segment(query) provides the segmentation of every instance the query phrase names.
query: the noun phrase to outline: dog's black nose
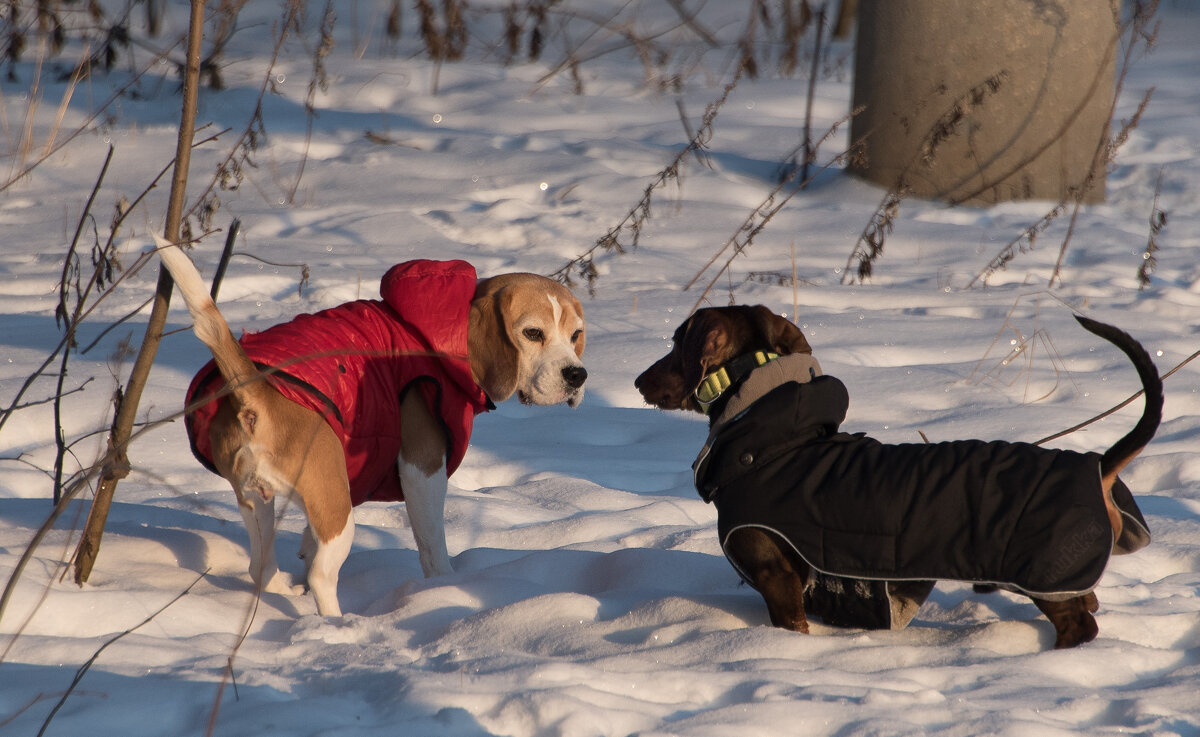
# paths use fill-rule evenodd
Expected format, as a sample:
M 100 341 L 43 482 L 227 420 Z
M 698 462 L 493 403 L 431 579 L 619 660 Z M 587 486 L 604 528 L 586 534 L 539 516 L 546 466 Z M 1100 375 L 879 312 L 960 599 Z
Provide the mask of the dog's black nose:
M 568 366 L 562 369 L 562 374 L 564 379 L 568 386 L 576 389 L 582 386 L 587 378 L 588 374 L 585 368 L 581 366 Z

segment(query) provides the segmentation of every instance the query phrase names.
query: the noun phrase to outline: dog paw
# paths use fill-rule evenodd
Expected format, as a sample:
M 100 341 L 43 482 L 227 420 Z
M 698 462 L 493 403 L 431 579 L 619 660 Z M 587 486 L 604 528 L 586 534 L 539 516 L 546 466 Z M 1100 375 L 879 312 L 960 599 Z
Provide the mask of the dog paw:
M 295 583 L 291 575 L 280 571 L 270 578 L 262 588 L 266 592 L 285 595 L 298 596 L 302 595 L 306 593 L 306 585 Z
M 1053 624 L 1056 632 L 1055 649 L 1071 648 L 1093 640 L 1098 634 L 1098 626 L 1092 614 L 1098 607 L 1098 601 L 1093 593 L 1061 601 L 1050 601 L 1034 599 L 1035 603 Z
M 1065 649 L 1074 647 L 1094 640 L 1098 634 L 1098 626 L 1091 614 L 1086 612 L 1061 626 L 1056 626 L 1056 639 L 1054 649 Z
M 809 634 L 809 625 L 805 614 L 803 610 L 798 611 L 792 610 L 781 612 L 773 610 L 768 606 L 768 613 L 772 626 L 804 634 Z

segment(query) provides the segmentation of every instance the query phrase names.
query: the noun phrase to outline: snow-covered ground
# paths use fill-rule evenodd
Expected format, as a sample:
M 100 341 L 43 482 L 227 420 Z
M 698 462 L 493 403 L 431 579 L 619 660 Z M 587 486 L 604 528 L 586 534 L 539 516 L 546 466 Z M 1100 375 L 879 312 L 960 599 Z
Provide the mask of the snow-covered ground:
M 986 287 L 965 288 L 1001 249 L 1053 205 L 1025 202 L 971 210 L 906 200 L 870 284 L 842 286 L 841 270 L 883 193 L 831 169 L 788 203 L 722 275 L 708 263 L 771 192 L 778 163 L 800 142 L 806 80 L 774 73 L 740 81 L 718 113 L 704 157 L 686 156 L 678 179 L 655 191 L 638 248 L 596 256 L 593 295 L 576 279 L 588 318 L 588 396 L 580 408 L 523 406 L 511 400 L 479 418 L 464 465 L 451 479 L 446 519 L 455 575 L 424 580 L 402 505 L 363 506 L 339 588 L 345 617 L 318 618 L 312 597 L 254 596 L 246 571 L 246 534 L 228 485 L 193 461 L 178 413 L 187 381 L 208 356 L 176 306 L 138 417 L 150 423 L 130 450 L 134 473 L 119 486 L 95 572 L 83 588 L 61 579 L 88 505 L 76 501 L 37 550 L 0 622 L 0 735 L 49 735 L 708 735 L 1200 735 L 1200 364 L 1189 364 L 1166 380 L 1165 418 L 1156 440 L 1125 474 L 1155 534 L 1145 551 L 1113 560 L 1098 590 L 1100 638 L 1072 651 L 1052 651 L 1053 629 L 1027 599 L 942 583 L 906 630 L 870 633 L 815 625 L 809 637 L 772 628 L 760 598 L 740 582 L 717 548 L 714 511 L 691 488 L 690 464 L 706 433 L 703 418 L 646 408 L 632 379 L 669 347 L 669 336 L 711 283 L 707 303 L 762 303 L 798 321 L 820 360 L 852 393 L 847 429 L 895 441 L 973 437 L 1036 440 L 1107 410 L 1138 388 L 1126 358 L 1074 324 L 1073 309 L 1128 329 L 1148 347 L 1164 373 L 1200 349 L 1200 46 L 1200 14 L 1190 0 L 1163 2 L 1157 47 L 1131 70 L 1115 118 L 1128 119 L 1151 86 L 1152 102 L 1109 173 L 1107 204 L 1083 209 L 1067 250 L 1062 285 L 1045 286 L 1068 225 L 1062 216 Z M 241 252 L 231 265 L 219 301 L 234 330 L 254 329 L 358 297 L 374 297 L 384 269 L 407 258 L 467 258 L 484 276 L 512 269 L 553 274 L 620 222 L 687 140 L 731 76 L 729 53 L 696 54 L 681 93 L 647 84 L 641 60 L 628 49 L 595 56 L 578 66 L 582 95 L 566 71 L 544 80 L 562 56 L 508 66 L 477 37 L 465 61 L 434 66 L 420 54 L 408 5 L 404 40 L 391 47 L 381 35 L 383 4 L 342 0 L 309 137 L 305 108 L 319 13 L 283 48 L 261 116 L 266 133 L 238 190 L 222 191 L 214 228 L 242 219 Z M 0 196 L 0 407 L 8 407 L 62 336 L 54 320 L 64 256 L 110 144 L 114 153 L 84 238 L 104 237 L 118 199 L 134 199 L 174 154 L 178 86 L 155 67 L 95 121 L 86 120 L 130 76 L 128 64 L 76 86 L 56 123 L 67 86 L 44 69 L 38 89 L 33 51 L 0 86 L 0 149 L 14 171 L 56 135 L 86 129 Z M 92 463 L 103 446 L 114 386 L 130 372 L 121 345 L 140 341 L 147 310 L 103 333 L 153 293 L 154 266 L 127 276 L 86 321 L 67 370 L 64 433 L 73 443 L 67 471 Z M 49 511 L 54 444 L 53 377 L 37 380 L 0 431 L 0 573 L 5 581 Z M 199 139 L 230 128 L 193 154 L 193 192 L 202 188 L 249 120 L 270 57 L 277 7 L 258 3 L 226 50 L 225 91 L 202 94 Z M 848 114 L 850 46 L 834 46 L 816 87 L 816 130 L 822 131 Z M 163 182 L 121 232 L 120 263 L 131 268 L 160 226 L 168 188 Z M 1140 402 L 1054 444 L 1098 450 L 1125 432 L 1140 411 Z M 1168 220 L 1149 287 L 1136 285 L 1157 186 Z M 280 521 L 283 565 L 294 572 L 303 516 L 291 508 Z M 192 254 L 211 275 L 224 235 L 212 233 Z M 719 3 L 703 17 L 728 36 L 740 14 Z M 642 3 L 645 22 L 674 18 L 666 3 Z M 845 147 L 844 128 L 822 146 L 822 163 Z M 585 50 L 603 50 L 610 37 L 575 35 Z M 186 8 L 170 6 L 171 34 L 181 31 Z M 29 110 L 34 151 L 19 155 Z M 629 5 L 586 3 L 597 15 Z M 91 666 L 57 710 L 79 668 Z

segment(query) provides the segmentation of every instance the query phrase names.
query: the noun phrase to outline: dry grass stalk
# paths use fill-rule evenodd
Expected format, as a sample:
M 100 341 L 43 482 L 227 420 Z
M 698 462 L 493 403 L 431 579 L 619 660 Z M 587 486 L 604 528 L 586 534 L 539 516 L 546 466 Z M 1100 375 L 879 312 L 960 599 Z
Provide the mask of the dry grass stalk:
M 134 632 L 152 621 L 161 613 L 188 594 L 208 573 L 208 568 L 180 593 L 164 605 L 149 615 L 138 624 L 106 640 L 77 671 L 72 681 L 45 719 L 38 735 L 43 735 L 53 719 L 88 671 L 105 649 L 125 636 Z
M 1042 299 L 1047 298 L 1069 308 L 1063 301 L 1051 293 L 1041 292 L 1020 296 L 1014 301 L 990 345 L 966 379 L 967 383 L 987 383 L 1009 388 L 1025 378 L 1024 402 L 1036 402 L 1045 400 L 1057 390 L 1064 377 L 1074 386 L 1079 388 L 1066 366 L 1065 361 L 1045 328 L 1038 327 L 1028 335 L 1021 330 L 1014 319 L 1014 315 L 1019 305 L 1028 297 L 1036 297 L 1033 319 L 1037 321 Z M 1054 372 L 1055 380 L 1050 389 L 1037 397 L 1030 396 L 1035 360 L 1039 359 L 1038 348 L 1044 351 Z M 1019 363 L 1021 369 L 1008 381 L 1001 380 L 1000 375 Z M 998 346 L 1004 348 L 1003 353 L 997 357 L 991 355 Z M 1013 335 L 1005 342 L 1005 335 Z
M 54 151 L 54 143 L 65 119 L 69 104 L 80 80 L 84 76 L 80 69 L 76 69 L 71 74 L 56 113 L 55 120 L 49 132 L 41 153 L 44 158 Z
M 524 28 L 519 18 L 520 16 L 518 5 L 514 0 L 503 11 L 505 61 L 506 65 L 511 64 L 519 52 Z
M 77 254 L 77 249 L 97 195 L 113 158 L 113 147 L 110 146 L 101 170 L 78 221 L 73 240 L 69 247 L 60 281 L 59 302 L 55 311 L 56 325 L 66 328 L 66 339 L 60 362 L 53 406 L 56 451 L 53 476 L 54 482 L 53 501 L 57 504 L 60 499 L 65 459 L 69 448 L 62 430 L 62 400 L 66 393 L 65 386 L 71 349 L 75 347 L 75 332 L 92 289 L 101 290 L 114 279 L 114 271 L 119 269 L 112 246 L 117 227 L 113 227 L 107 247 L 101 247 L 97 237 L 92 249 L 92 277 L 85 290 L 80 283 L 80 264 Z M 72 291 L 76 297 L 74 308 L 68 308 Z
M 35 65 L 35 73 L 29 90 L 25 121 L 17 148 L 16 156 L 13 160 L 14 169 L 19 169 L 29 157 L 33 148 L 34 129 L 36 120 L 36 115 L 42 99 L 41 87 L 42 69 L 44 54 L 39 52 Z
M 258 168 L 253 155 L 267 142 L 267 133 L 263 116 L 263 102 L 268 94 L 282 94 L 277 85 L 276 68 L 285 42 L 289 36 L 301 30 L 306 7 L 302 0 L 290 0 L 284 7 L 268 65 L 264 71 L 253 109 L 242 132 L 230 147 L 227 154 L 216 166 L 214 175 L 196 197 L 193 204 L 185 213 L 185 223 L 205 210 L 213 211 L 217 204 L 215 191 L 220 190 L 237 190 L 244 182 L 248 169 Z M 293 195 L 300 178 L 295 179 L 292 190 Z M 209 228 L 201 223 L 202 231 Z M 187 241 L 194 242 L 194 238 L 188 237 Z
M 801 179 L 808 179 L 808 167 L 817 155 L 811 141 L 811 129 L 817 77 L 822 51 L 826 13 L 826 6 L 822 5 L 816 20 L 816 36 L 811 69 L 807 87 L 803 135 L 805 155 L 801 173 Z M 811 18 L 811 12 L 804 1 L 801 25 L 793 31 L 792 22 L 788 23 L 788 43 L 790 48 L 798 48 L 799 36 L 794 39 L 791 37 L 792 33 L 802 33 Z M 785 75 L 795 68 L 795 50 L 789 55 L 785 51 Z M 785 7 L 790 9 L 790 3 L 785 0 Z
M 1140 291 L 1150 284 L 1150 276 L 1156 266 L 1156 254 L 1158 250 L 1158 239 L 1163 233 L 1168 223 L 1168 213 L 1158 207 L 1162 181 L 1162 170 L 1161 168 L 1156 183 L 1156 187 L 1149 220 L 1150 231 L 1146 248 L 1142 255 L 1142 262 L 1136 272 Z
M 1150 88 L 1143 97 L 1135 113 L 1129 121 L 1124 121 L 1118 133 L 1110 139 L 1103 139 L 1098 143 L 1090 172 L 1074 196 L 1073 208 L 1067 232 L 1061 245 L 1057 260 L 1048 282 L 1051 287 L 1061 279 L 1061 270 L 1085 196 L 1096 183 L 1097 172 L 1112 165 L 1120 147 L 1137 126 L 1150 101 L 1155 88 Z M 1111 119 L 1121 95 L 1127 75 L 1139 50 L 1151 48 L 1156 43 L 1158 24 L 1153 18 L 1157 10 L 1158 0 L 1139 0 L 1132 3 L 1133 11 L 1125 27 L 1118 33 L 1118 37 L 1128 33 L 1129 38 L 1117 77 L 1110 118 Z
M 546 39 L 546 33 L 545 29 L 547 5 L 541 2 L 532 4 L 528 12 L 533 25 L 529 36 L 528 57 L 532 62 L 540 59 Z
M 685 291 L 694 286 L 722 255 L 728 253 L 722 265 L 710 279 L 693 306 L 693 311 L 703 303 L 721 276 L 727 274 L 734 260 L 750 246 L 757 235 L 762 232 L 773 217 L 786 206 L 788 202 L 822 172 L 843 161 L 847 153 L 843 152 L 826 163 L 806 179 L 796 179 L 801 169 L 793 167 L 782 176 L 765 198 L 743 221 L 734 233 L 685 286 Z M 813 147 L 811 156 L 815 156 L 821 145 L 856 114 L 858 109 L 831 126 Z M 796 155 L 797 149 L 791 152 L 785 161 Z M 735 297 L 730 289 L 730 304 Z
M 887 238 L 893 231 L 901 202 L 910 194 L 908 179 L 915 166 L 933 167 L 940 145 L 958 133 L 958 129 L 969 114 L 985 104 L 986 100 L 1000 90 L 1009 75 L 1007 71 L 1001 70 L 953 100 L 949 106 L 934 122 L 924 136 L 912 161 L 898 174 L 895 184 L 887 191 L 853 247 L 842 275 L 842 283 L 864 282 L 872 276 L 875 261 L 882 257 Z
M 741 79 L 743 70 L 739 67 L 719 98 L 707 105 L 699 126 L 687 143 L 645 188 L 641 198 L 618 223 L 601 236 L 593 246 L 552 273 L 550 277 L 558 280 L 569 286 L 574 286 L 573 275 L 583 279 L 590 294 L 594 294 L 595 282 L 598 276 L 594 261 L 597 255 L 605 253 L 624 253 L 626 248 L 636 249 L 639 243 L 641 232 L 651 215 L 651 206 L 654 193 L 669 182 L 679 180 L 682 162 L 690 155 L 699 155 L 711 140 L 717 115 Z M 625 231 L 630 235 L 626 245 L 621 244 L 621 236 Z
M 45 146 L 39 155 L 26 163 L 27 157 L 14 157 L 14 168 L 6 180 L 0 183 L 0 194 L 33 172 L 41 163 L 72 142 L 82 134 L 92 130 L 95 121 L 108 114 L 111 106 L 139 82 L 144 75 L 164 58 L 167 52 L 163 51 L 149 60 L 132 73 L 127 81 L 118 87 L 85 118 L 76 128 L 63 136 L 60 129 L 55 129 L 52 143 Z M 37 71 L 31 87 L 30 104 L 36 107 L 34 100 L 40 101 L 40 93 L 36 98 L 31 92 L 37 85 L 41 75 L 41 61 L 36 66 Z M 83 75 L 89 73 L 87 63 L 83 60 L 76 68 Z M 27 124 L 31 126 L 35 110 L 31 109 L 27 111 Z
M 313 72 L 308 85 L 304 105 L 306 122 L 304 144 L 297 171 L 287 195 L 287 203 L 294 204 L 296 194 L 304 173 L 311 144 L 314 120 L 316 116 L 316 96 L 318 91 L 326 92 L 328 88 L 328 79 L 324 61 L 334 46 L 333 29 L 336 17 L 331 0 L 327 0 L 323 14 L 319 31 L 319 40 L 313 55 Z
M 892 233 L 898 216 L 901 202 L 912 190 L 903 178 L 886 193 L 880 205 L 869 220 L 861 235 L 855 252 L 848 261 L 841 282 L 845 284 L 850 273 L 853 260 L 857 257 L 857 266 L 855 270 L 855 279 L 861 283 L 872 278 L 874 262 L 882 256 L 887 237 Z
M 430 0 L 416 0 L 415 6 L 420 18 L 419 32 L 430 58 L 438 62 L 460 60 L 466 50 L 467 32 L 463 10 L 463 0 L 441 0 L 441 19 Z
M 393 0 L 386 19 L 385 26 L 385 34 L 388 39 L 392 41 L 398 40 L 402 34 L 403 22 L 403 15 L 400 0 Z
M 1083 422 L 1034 442 L 1035 445 L 1041 445 L 1077 431 L 1105 418 L 1127 406 L 1143 394 L 1143 390 L 1139 390 L 1120 403 Z M 1193 361 L 1200 357 L 1200 351 L 1196 351 L 1159 377 L 1164 381 L 1172 375 Z
M 967 290 L 980 283 L 986 286 L 988 279 L 997 272 L 1006 269 L 1009 262 L 1013 260 L 1016 256 L 1033 250 L 1040 234 L 1050 227 L 1053 222 L 1066 212 L 1067 202 L 1060 202 L 1045 215 L 1037 221 L 1020 232 L 1016 237 L 1009 241 L 981 272 L 974 277 L 966 286 Z
M 764 0 L 752 0 L 751 8 L 747 15 L 746 27 L 738 43 L 739 66 L 750 79 L 756 79 L 758 75 L 758 65 L 755 54 L 757 46 L 756 39 L 760 17 L 766 16 L 766 10 Z
M 779 64 L 780 72 L 785 76 L 792 76 L 798 67 L 801 41 L 809 25 L 814 20 L 814 14 L 807 0 L 801 0 L 798 7 L 794 7 L 790 0 L 782 0 L 782 16 L 784 48 L 781 52 Z M 819 63 L 821 42 L 821 28 L 825 23 L 826 4 L 822 4 L 816 16 L 818 26 L 816 48 L 813 54 L 813 64 L 814 72 Z
M 1093 166 L 1088 176 L 1044 216 L 1003 247 L 968 284 L 967 289 L 979 284 L 986 286 L 988 281 L 997 271 L 1004 270 L 1017 255 L 1033 250 L 1038 235 L 1047 229 L 1052 222 L 1070 210 L 1070 216 L 1065 236 L 1060 245 L 1059 254 L 1048 282 L 1051 287 L 1060 280 L 1063 262 L 1083 206 L 1083 198 L 1097 183 L 1096 173 L 1101 167 Z M 1125 80 L 1138 51 L 1151 48 L 1156 42 L 1158 27 L 1152 21 L 1157 8 L 1157 0 L 1134 2 L 1130 19 L 1122 30 L 1120 35 L 1128 35 L 1125 52 L 1119 70 L 1114 98 L 1114 109 L 1123 89 Z M 1096 161 L 1103 161 L 1106 166 L 1111 166 L 1121 148 L 1138 125 L 1148 106 L 1155 90 L 1152 86 L 1143 96 L 1130 119 L 1123 122 L 1115 135 L 1099 141 L 1095 152 Z

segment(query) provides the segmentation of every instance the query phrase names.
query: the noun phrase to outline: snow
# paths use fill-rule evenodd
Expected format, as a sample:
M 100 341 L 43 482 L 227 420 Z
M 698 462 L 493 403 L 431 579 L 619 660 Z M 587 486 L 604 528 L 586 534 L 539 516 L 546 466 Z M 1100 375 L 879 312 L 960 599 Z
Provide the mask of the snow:
M 704 418 L 647 408 L 631 382 L 659 356 L 707 286 L 707 304 L 761 303 L 799 322 L 823 367 L 850 387 L 848 428 L 893 441 L 974 437 L 1035 441 L 1107 410 L 1137 389 L 1136 375 L 1117 349 L 1077 328 L 1073 309 L 1130 330 L 1168 371 L 1196 352 L 1200 321 L 1200 140 L 1197 136 L 1200 17 L 1189 0 L 1163 2 L 1157 46 L 1130 71 L 1115 118 L 1127 121 L 1151 86 L 1153 101 L 1109 172 L 1107 203 L 1083 209 L 1067 250 L 1062 284 L 1046 287 L 1068 225 L 1062 216 L 983 288 L 966 284 L 1053 202 L 948 209 L 935 203 L 906 200 L 870 283 L 843 286 L 841 270 L 884 193 L 829 169 L 789 202 L 722 274 L 704 266 L 770 193 L 778 163 L 800 142 L 805 79 L 742 79 L 718 114 L 702 162 L 687 156 L 679 180 L 656 190 L 638 248 L 597 255 L 594 294 L 577 282 L 587 315 L 588 398 L 576 409 L 505 404 L 479 418 L 465 462 L 451 479 L 445 519 L 455 574 L 424 580 L 402 505 L 362 506 L 339 590 L 345 617 L 318 618 L 312 597 L 254 596 L 247 573 L 246 534 L 229 487 L 192 459 L 178 414 L 186 383 L 208 356 L 177 304 L 138 414 L 145 427 L 130 451 L 134 472 L 119 485 L 95 572 L 82 588 L 63 577 L 89 502 L 73 502 L 37 549 L 0 621 L 0 735 L 80 735 L 749 735 L 1198 735 L 1200 664 L 1200 367 L 1189 363 L 1167 379 L 1164 421 L 1154 442 L 1124 473 L 1155 535 L 1148 549 L 1112 561 L 1099 587 L 1098 640 L 1070 651 L 1052 651 L 1053 629 L 1027 599 L 943 582 L 906 630 L 869 633 L 814 624 L 808 636 L 771 628 L 763 602 L 720 556 L 714 511 L 691 488 L 690 465 L 705 436 Z M 218 302 L 236 332 L 361 297 L 372 297 L 387 266 L 412 257 L 467 258 L 485 275 L 513 269 L 552 274 L 620 222 L 688 139 L 679 110 L 693 131 L 730 78 L 728 54 L 696 55 L 682 93 L 658 91 L 636 56 L 608 36 L 574 37 L 590 60 L 580 65 L 581 96 L 566 73 L 544 78 L 562 56 L 504 66 L 496 49 L 434 68 L 410 34 L 393 50 L 380 38 L 380 4 L 343 0 L 309 141 L 304 110 L 317 22 L 284 47 L 262 115 L 267 134 L 237 190 L 221 191 L 215 227 L 242 219 L 241 252 L 231 265 Z M 7 407 L 62 337 L 54 318 L 64 254 L 110 144 L 115 152 L 81 248 L 86 278 L 92 227 L 104 238 L 117 200 L 135 198 L 173 155 L 179 92 L 156 68 L 99 120 L 86 120 L 130 74 L 127 65 L 81 84 L 55 122 L 67 86 L 47 75 L 31 106 L 32 52 L 0 86 L 0 144 L 16 172 L 27 111 L 36 148 L 82 126 L 85 130 L 0 195 L 0 406 Z M 101 335 L 152 295 L 154 266 L 128 273 L 85 321 L 68 369 L 63 432 L 73 444 L 68 474 L 98 457 L 111 416 L 111 392 L 130 372 L 121 344 L 139 342 L 148 310 Z M 0 573 L 5 581 L 52 508 L 53 422 L 54 363 L 0 430 Z M 200 138 L 231 129 L 193 153 L 191 191 L 198 193 L 246 125 L 267 66 L 277 9 L 266 3 L 247 13 L 227 52 L 226 90 L 202 93 Z M 850 46 L 836 44 L 816 89 L 816 130 L 821 133 L 848 113 Z M 121 266 L 132 269 L 161 226 L 167 187 L 155 188 L 119 235 Z M 1140 402 L 1053 444 L 1100 450 L 1124 433 L 1141 411 Z M 1156 190 L 1168 220 L 1149 287 L 1136 285 Z M 280 520 L 281 565 L 295 573 L 303 515 L 291 507 Z M 702 17 L 724 35 L 741 32 L 741 6 L 713 4 Z M 224 235 L 211 233 L 192 254 L 211 275 Z M 822 146 L 821 164 L 845 148 L 845 127 Z M 674 17 L 664 4 L 642 4 L 646 24 Z M 183 28 L 185 9 L 171 6 L 169 36 Z M 588 12 L 631 12 L 627 3 L 602 2 Z

